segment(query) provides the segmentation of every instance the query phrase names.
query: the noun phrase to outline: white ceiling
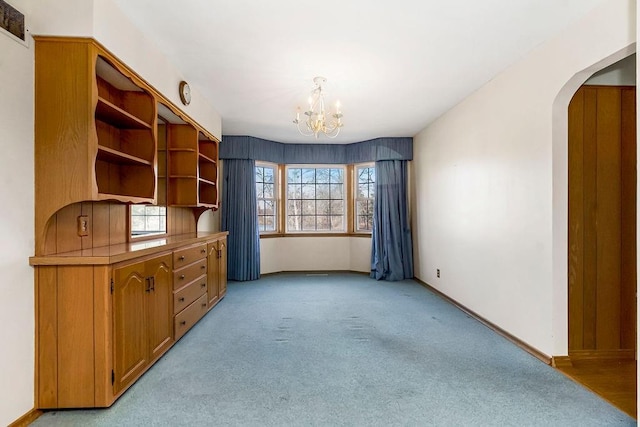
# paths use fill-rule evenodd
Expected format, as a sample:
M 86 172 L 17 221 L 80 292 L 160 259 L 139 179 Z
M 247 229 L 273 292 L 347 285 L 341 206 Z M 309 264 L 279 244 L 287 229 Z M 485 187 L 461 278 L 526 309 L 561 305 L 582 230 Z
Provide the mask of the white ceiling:
M 413 136 L 428 124 L 503 70 L 586 13 L 603 0 L 396 0 L 392 2 L 379 0 L 327 0 L 320 2 L 282 0 L 113 0 L 135 25 L 154 43 L 184 75 L 194 90 L 202 94 L 221 113 L 223 135 L 249 135 L 281 142 L 321 142 L 346 143 L 387 136 Z M 325 89 L 327 102 L 341 101 L 345 126 L 336 140 L 318 139 L 300 136 L 292 122 L 297 108 L 305 106 L 315 75 L 328 78 Z

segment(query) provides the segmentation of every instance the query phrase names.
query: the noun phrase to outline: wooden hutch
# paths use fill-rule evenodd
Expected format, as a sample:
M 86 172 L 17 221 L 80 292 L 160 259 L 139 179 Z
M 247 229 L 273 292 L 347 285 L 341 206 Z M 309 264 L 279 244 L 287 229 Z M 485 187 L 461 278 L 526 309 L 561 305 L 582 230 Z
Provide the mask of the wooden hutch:
M 226 294 L 226 233 L 196 233 L 197 218 L 206 210 L 218 208 L 218 140 L 92 38 L 35 37 L 35 237 L 35 255 L 29 259 L 35 270 L 36 328 L 36 408 L 108 407 Z M 149 239 L 130 238 L 129 205 L 135 203 L 166 205 L 167 217 L 166 234 Z

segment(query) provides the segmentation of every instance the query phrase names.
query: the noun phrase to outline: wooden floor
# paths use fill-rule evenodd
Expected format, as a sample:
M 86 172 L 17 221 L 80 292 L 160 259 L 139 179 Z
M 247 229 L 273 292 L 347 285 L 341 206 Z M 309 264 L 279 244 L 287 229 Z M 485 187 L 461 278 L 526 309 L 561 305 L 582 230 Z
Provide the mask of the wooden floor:
M 580 384 L 593 391 L 618 408 L 637 419 L 637 399 L 636 394 L 637 364 L 635 360 L 574 360 L 570 363 L 559 365 L 557 369 Z

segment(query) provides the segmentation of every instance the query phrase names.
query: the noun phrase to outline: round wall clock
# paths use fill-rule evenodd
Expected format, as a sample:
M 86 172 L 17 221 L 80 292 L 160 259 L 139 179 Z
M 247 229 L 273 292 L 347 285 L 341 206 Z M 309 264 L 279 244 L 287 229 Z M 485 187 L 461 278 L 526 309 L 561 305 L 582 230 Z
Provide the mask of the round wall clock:
M 185 81 L 181 81 L 179 85 L 179 94 L 181 102 L 185 105 L 189 105 L 191 101 L 191 95 L 190 88 L 187 82 Z

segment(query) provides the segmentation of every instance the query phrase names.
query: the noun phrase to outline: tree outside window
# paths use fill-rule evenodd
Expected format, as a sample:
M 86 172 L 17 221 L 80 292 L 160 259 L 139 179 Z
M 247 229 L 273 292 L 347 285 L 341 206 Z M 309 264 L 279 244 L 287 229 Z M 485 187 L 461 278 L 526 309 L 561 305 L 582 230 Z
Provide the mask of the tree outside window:
M 256 164 L 256 179 L 257 208 L 259 232 L 275 232 L 277 229 L 277 210 L 276 185 L 277 167 L 274 165 Z
M 356 166 L 356 196 L 355 200 L 356 206 L 356 213 L 355 228 L 357 232 L 371 232 L 373 225 L 373 219 L 375 192 L 375 166 L 369 164 Z
M 345 231 L 345 193 L 344 189 L 345 167 L 287 167 L 287 231 L 300 232 L 341 232 Z

